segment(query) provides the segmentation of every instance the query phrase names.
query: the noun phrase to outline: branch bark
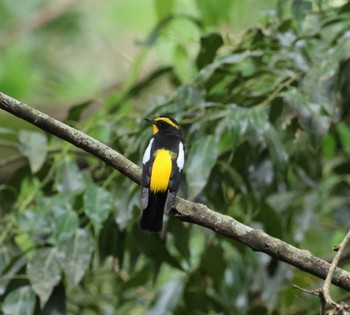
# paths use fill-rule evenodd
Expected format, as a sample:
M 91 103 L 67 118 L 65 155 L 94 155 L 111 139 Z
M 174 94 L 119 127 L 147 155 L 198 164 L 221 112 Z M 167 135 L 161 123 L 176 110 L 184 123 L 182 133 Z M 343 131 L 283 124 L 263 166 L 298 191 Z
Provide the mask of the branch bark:
M 248 246 L 253 250 L 263 252 L 277 259 L 292 265 L 301 270 L 323 279 L 327 277 L 328 272 L 330 268 L 330 264 L 324 260 L 312 255 L 309 251 L 299 249 L 279 239 L 272 237 L 261 230 L 254 229 L 241 223 L 226 215 L 221 214 L 210 209 L 205 205 L 188 201 L 181 198 L 177 197 L 176 202 L 176 210 L 170 214 L 183 221 L 193 223 L 210 229 L 229 238 L 240 242 Z M 0 108 L 20 118 L 25 120 L 47 132 L 67 141 L 100 159 L 120 172 L 139 185 L 142 172 L 139 167 L 119 153 L 106 145 L 79 131 L 27 105 L 0 92 Z M 350 291 L 350 273 L 336 267 L 332 279 L 333 284 Z

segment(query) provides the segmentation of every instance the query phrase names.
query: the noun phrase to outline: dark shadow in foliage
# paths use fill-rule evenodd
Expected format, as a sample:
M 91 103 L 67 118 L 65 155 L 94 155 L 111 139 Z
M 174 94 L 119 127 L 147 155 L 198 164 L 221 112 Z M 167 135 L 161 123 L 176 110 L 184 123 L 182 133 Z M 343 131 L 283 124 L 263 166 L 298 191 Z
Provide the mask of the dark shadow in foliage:
M 45 307 L 41 310 L 37 309 L 35 314 L 40 315 L 65 315 L 67 314 L 66 307 L 66 298 L 65 287 L 64 285 L 61 281 L 53 290 L 53 291 L 48 301 L 45 305 Z M 39 303 L 37 303 L 38 307 Z

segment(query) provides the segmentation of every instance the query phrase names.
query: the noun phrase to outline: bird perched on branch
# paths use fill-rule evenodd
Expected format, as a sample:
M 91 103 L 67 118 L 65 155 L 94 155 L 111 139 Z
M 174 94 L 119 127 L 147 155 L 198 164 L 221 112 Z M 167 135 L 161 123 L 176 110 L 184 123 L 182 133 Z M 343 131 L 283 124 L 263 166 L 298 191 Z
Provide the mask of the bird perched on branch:
M 153 232 L 161 232 L 163 225 L 163 213 L 169 213 L 173 205 L 178 190 L 180 185 L 181 176 L 184 164 L 184 148 L 182 131 L 177 121 L 168 116 L 160 116 L 153 119 L 145 119 L 153 125 L 153 135 L 145 152 L 143 158 L 143 166 L 141 184 L 141 203 L 143 210 L 140 222 L 141 229 Z

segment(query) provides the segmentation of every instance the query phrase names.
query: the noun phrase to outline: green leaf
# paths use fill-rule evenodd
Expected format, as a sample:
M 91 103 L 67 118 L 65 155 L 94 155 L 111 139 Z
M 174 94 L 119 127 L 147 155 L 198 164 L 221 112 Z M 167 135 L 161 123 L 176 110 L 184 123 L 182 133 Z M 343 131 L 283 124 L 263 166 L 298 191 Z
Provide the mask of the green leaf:
M 16 134 L 15 130 L 9 128 L 1 127 L 0 128 L 0 134 L 3 135 L 14 135 Z
M 262 159 L 262 160 L 255 164 L 250 165 L 249 170 L 249 179 L 255 196 L 260 199 L 266 196 L 274 182 L 274 178 L 276 177 L 274 168 L 272 167 L 274 166 L 270 159 Z
M 172 57 L 173 63 L 174 71 L 182 83 L 187 83 L 192 82 L 193 76 L 193 72 L 192 63 L 189 62 L 190 59 L 186 49 L 184 46 L 179 44 L 175 48 L 173 52 L 173 59 Z
M 11 45 L 11 49 L 2 49 L 1 64 L 1 72 L 0 80 L 1 90 L 9 95 L 15 95 L 19 98 L 24 98 L 33 87 L 33 80 L 30 80 L 28 76 L 23 76 L 23 74 L 28 74 L 32 71 L 31 62 L 31 53 L 22 49 L 17 45 Z M 4 18 L 4 14 L 0 17 Z
M 160 20 L 165 18 L 170 15 L 172 13 L 175 1 L 173 0 L 154 0 L 154 3 L 158 19 Z
M 116 223 L 115 224 L 114 216 L 110 215 L 110 216 L 104 223 L 101 230 L 98 241 L 98 246 L 100 261 L 102 262 L 106 259 L 111 256 L 116 257 L 118 264 L 122 269 L 124 260 L 124 255 L 127 251 L 126 250 L 126 239 L 127 233 L 125 230 L 121 231 Z
M 176 105 L 181 108 L 194 108 L 192 107 L 198 108 L 202 106 L 205 102 L 204 99 L 205 95 L 205 91 L 199 89 L 192 85 L 184 85 L 180 86 L 177 92 L 176 99 Z
M 223 45 L 223 41 L 222 36 L 218 33 L 211 33 L 205 35 L 201 37 L 200 44 L 200 50 L 196 60 L 196 64 L 198 69 L 201 69 L 205 66 L 211 63 L 214 59 L 216 55 L 217 50 Z
M 273 161 L 275 166 L 277 166 L 278 169 L 283 170 L 286 168 L 289 158 L 285 148 L 276 130 L 271 126 L 266 131 L 264 135 L 268 146 L 272 161 Z
M 264 231 L 274 237 L 281 238 L 283 237 L 283 230 L 281 222 L 282 222 L 281 217 L 274 207 L 272 207 L 267 203 L 263 202 L 257 218 L 259 220 L 264 224 Z
M 46 209 L 40 208 L 38 209 L 28 209 L 21 213 L 16 214 L 15 219 L 16 217 L 16 222 L 18 226 L 23 233 L 19 234 L 18 236 L 23 242 L 28 237 L 30 237 L 30 241 L 36 241 L 41 242 L 49 237 L 52 233 L 51 222 L 52 217 L 49 214 Z M 25 233 L 26 237 L 23 237 Z M 23 246 L 21 250 L 24 250 Z
M 72 160 L 65 158 L 60 163 L 58 167 L 57 175 L 56 180 L 56 186 L 58 191 L 66 195 L 69 195 L 81 192 L 85 187 L 85 183 L 84 178 L 82 173 L 79 169 L 76 163 Z
M 224 251 L 221 244 L 210 244 L 205 250 L 203 254 L 201 259 L 201 263 L 200 267 L 203 274 L 209 275 L 212 279 L 215 285 L 219 287 L 224 275 L 225 270 Z
M 189 15 L 168 15 L 158 22 L 157 24 L 149 34 L 147 38 L 143 41 L 138 43 L 147 47 L 152 47 L 157 41 L 161 36 L 164 30 L 168 27 L 170 23 L 179 18 L 183 19 L 192 23 L 200 28 L 201 26 L 201 21 L 196 18 Z
M 26 240 L 25 236 L 32 242 L 30 243 L 31 247 L 33 242 L 41 244 L 45 242 L 52 244 L 56 244 L 70 237 L 78 227 L 79 221 L 77 214 L 72 210 L 71 200 L 70 200 L 61 194 L 57 194 L 49 197 L 41 198 L 37 198 L 37 204 L 34 209 L 28 208 L 24 211 L 15 214 L 16 222 L 21 231 L 25 232 L 25 235 L 21 234 L 20 233 L 16 239 L 17 240 L 20 235 L 22 242 Z
M 135 226 L 132 233 L 135 244 L 139 249 L 141 251 L 152 260 L 158 263 L 162 263 L 164 262 L 178 269 L 183 270 L 183 269 L 178 261 L 168 250 L 165 243 L 158 234 L 154 233 L 146 233 L 140 230 L 139 226 Z
M 325 134 L 325 135 L 322 140 L 322 157 L 325 158 L 332 158 L 335 156 L 336 148 L 336 142 L 334 138 L 331 134 Z
M 266 307 L 266 306 L 261 305 L 255 306 L 257 305 L 253 305 L 249 308 L 249 312 L 248 310 L 247 315 L 254 315 L 258 314 L 261 315 L 265 315 L 269 314 L 269 312 L 267 308 Z
M 349 157 L 350 153 L 350 128 L 345 122 L 341 122 L 336 125 L 336 129 L 340 139 L 340 141 L 345 152 Z
M 218 160 L 218 165 L 220 165 L 221 171 L 229 176 L 229 177 L 233 184 L 232 188 L 236 187 L 240 191 L 243 193 L 247 193 L 248 190 L 244 177 L 230 164 L 225 161 L 220 160 L 219 162 Z
M 164 28 L 166 28 L 170 22 L 174 19 L 174 16 L 168 16 L 163 19 L 159 21 L 152 31 L 153 32 L 150 32 L 147 38 L 142 42 L 139 43 L 143 45 L 144 45 L 147 47 L 152 47 L 156 42 L 160 36 Z
M 87 101 L 80 104 L 74 106 L 70 108 L 67 116 L 65 120 L 67 122 L 76 122 L 80 120 L 81 116 L 85 109 L 87 109 L 92 103 L 91 101 Z
M 286 104 L 290 107 L 292 111 L 298 115 L 300 124 L 308 131 L 313 133 L 317 135 L 324 135 L 328 131 L 331 121 L 331 116 L 325 112 L 328 110 L 324 104 L 318 102 L 314 102 L 312 98 L 299 89 L 293 87 L 281 93 L 281 95 L 285 101 Z
M 4 269 L 1 277 L 0 278 L 0 295 L 3 295 L 6 291 L 8 285 L 11 279 L 26 265 L 27 261 L 26 257 L 24 256 L 16 256 L 15 258 L 11 259 L 11 260 L 8 264 L 4 266 Z
M 69 210 L 64 212 L 57 217 L 55 219 L 53 223 L 53 233 L 52 237 L 56 244 L 57 243 L 63 242 L 66 240 L 72 237 L 72 236 L 78 228 L 79 226 L 79 219 L 77 214 L 72 210 Z
M 293 0 L 292 5 L 292 12 L 296 19 L 299 24 L 303 23 L 302 22 L 308 14 L 309 12 L 312 8 L 312 4 L 310 1 L 300 0 Z
M 27 274 L 33 290 L 39 296 L 41 308 L 45 305 L 50 296 L 52 292 L 54 287 L 58 284 L 61 279 L 61 270 L 58 262 L 57 255 L 57 248 L 43 248 L 37 250 L 34 254 L 29 261 L 27 265 Z
M 191 146 L 186 164 L 186 168 L 185 170 L 188 187 L 189 199 L 192 200 L 196 198 L 200 193 L 206 185 L 211 171 L 216 161 L 218 153 L 217 145 L 216 141 L 212 135 L 208 135 L 210 136 L 203 137 L 196 140 Z
M 38 315 L 67 315 L 67 296 L 64 283 L 61 281 L 54 289 L 50 297 L 45 306 Z
M 35 295 L 30 286 L 23 286 L 12 291 L 6 296 L 2 306 L 2 310 L 4 314 L 9 315 L 32 315 L 34 310 L 35 302 Z
M 93 239 L 91 235 L 88 230 L 84 229 L 78 229 L 72 237 L 63 243 L 60 244 L 58 248 L 58 258 L 63 270 L 67 280 L 70 288 L 74 288 L 81 280 L 85 274 L 89 266 L 93 250 Z
M 32 238 L 26 233 L 20 232 L 15 238 L 15 242 L 18 247 L 22 252 L 26 252 L 34 247 L 35 247 L 36 244 Z M 43 242 L 41 239 L 41 243 Z
M 10 247 L 2 245 L 2 246 L 0 249 L 0 274 L 1 276 L 3 271 L 7 265 L 11 260 L 13 254 Z M 1 291 L 0 294 L 1 296 Z
M 215 241 L 215 244 L 210 242 L 207 237 L 204 251 L 201 255 L 199 265 L 196 269 L 192 270 L 187 280 L 183 295 L 184 304 L 186 305 L 186 309 L 185 314 L 191 314 L 191 309 L 195 309 L 201 313 L 206 314 L 210 313 L 209 310 L 215 308 L 217 312 L 221 311 L 225 314 L 241 314 L 233 309 L 231 304 L 230 307 L 230 312 L 224 309 L 225 299 L 226 296 L 230 296 L 229 299 L 232 300 L 232 295 L 225 290 L 229 289 L 224 283 L 230 280 L 226 279 L 231 277 L 228 272 L 225 256 L 230 256 L 230 261 L 235 260 L 235 256 L 231 251 L 231 255 L 224 252 L 229 250 L 228 246 L 223 249 L 222 243 Z M 234 277 L 235 286 L 240 285 L 239 277 Z M 240 286 L 239 292 L 242 293 L 242 286 Z M 235 264 L 233 269 L 237 269 L 237 264 Z
M 120 183 L 117 191 L 113 193 L 115 200 L 115 221 L 121 231 L 125 230 L 132 217 L 133 210 L 135 207 L 139 207 L 140 203 L 139 194 L 139 187 L 135 186 L 131 186 L 127 181 L 123 181 L 123 183 Z
M 200 314 L 209 314 L 208 309 L 209 310 L 211 306 L 211 302 L 206 291 L 208 285 L 207 284 L 211 279 L 208 281 L 208 278 L 205 272 L 202 268 L 198 268 L 193 271 L 189 276 L 185 287 L 183 295 L 183 300 L 185 305 L 186 311 L 180 314 L 191 314 L 192 310 L 196 310 Z
M 22 210 L 27 209 L 29 204 L 34 200 L 42 196 L 42 189 L 40 180 L 37 177 L 25 176 L 18 185 L 19 187 L 20 185 L 20 191 L 18 196 L 17 197 L 16 206 L 19 210 L 24 211 Z
M 195 0 L 198 9 L 201 14 L 201 16 L 205 23 L 205 25 L 212 26 L 217 26 L 221 21 L 225 21 L 229 20 L 229 16 L 231 11 L 231 8 L 234 2 L 230 0 L 220 0 L 220 4 L 215 0 Z
M 255 51 L 246 51 L 239 53 L 234 53 L 227 56 L 222 57 L 218 58 L 213 62 L 202 68 L 197 77 L 196 81 L 200 84 L 206 84 L 217 70 L 222 69 L 227 69 L 228 66 L 237 64 L 241 63 L 245 60 L 252 57 L 258 57 L 263 55 L 263 51 L 257 50 Z M 224 76 L 222 76 L 220 80 L 224 81 Z
M 151 267 L 149 264 L 142 266 L 142 268 L 135 270 L 130 274 L 130 278 L 128 280 L 121 284 L 122 292 L 126 292 L 131 289 L 135 292 L 136 292 L 135 288 L 140 287 L 141 287 L 149 280 L 149 276 L 151 273 Z
M 181 257 L 185 258 L 188 262 L 190 259 L 191 254 L 190 251 L 190 243 L 189 245 L 190 237 L 190 231 L 189 227 L 186 227 L 181 221 L 177 220 L 169 220 L 168 222 L 167 231 L 172 233 L 174 240 L 174 244 L 176 248 L 181 255 Z
M 36 131 L 31 131 L 21 130 L 20 132 L 19 130 L 20 151 L 28 160 L 32 173 L 35 173 L 39 171 L 43 165 L 46 159 L 47 153 L 47 137 L 44 133 Z
M 96 186 L 96 185 L 92 183 L 88 185 L 83 197 L 84 205 L 84 212 L 89 218 L 92 222 L 94 226 L 96 235 L 98 235 L 103 223 L 107 218 L 109 214 L 112 204 L 113 199 L 110 192 L 101 187 Z
M 160 288 L 156 297 L 155 303 L 151 309 L 146 314 L 153 315 L 172 315 L 175 308 L 181 300 L 182 294 L 184 287 L 184 283 L 183 279 L 173 279 L 165 284 Z

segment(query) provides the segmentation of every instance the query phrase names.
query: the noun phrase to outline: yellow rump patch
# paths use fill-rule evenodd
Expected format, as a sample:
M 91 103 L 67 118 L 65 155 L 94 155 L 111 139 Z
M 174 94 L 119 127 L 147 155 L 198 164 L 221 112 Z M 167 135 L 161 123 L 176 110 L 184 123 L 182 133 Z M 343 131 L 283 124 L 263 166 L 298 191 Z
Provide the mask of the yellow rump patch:
M 152 169 L 150 185 L 150 190 L 153 192 L 165 192 L 168 188 L 171 173 L 172 169 L 172 152 L 164 149 L 160 149 L 155 152 L 155 158 Z
M 170 119 L 166 117 L 158 117 L 153 120 L 155 121 L 163 121 L 176 128 L 177 129 L 179 129 L 179 126 L 176 124 Z

